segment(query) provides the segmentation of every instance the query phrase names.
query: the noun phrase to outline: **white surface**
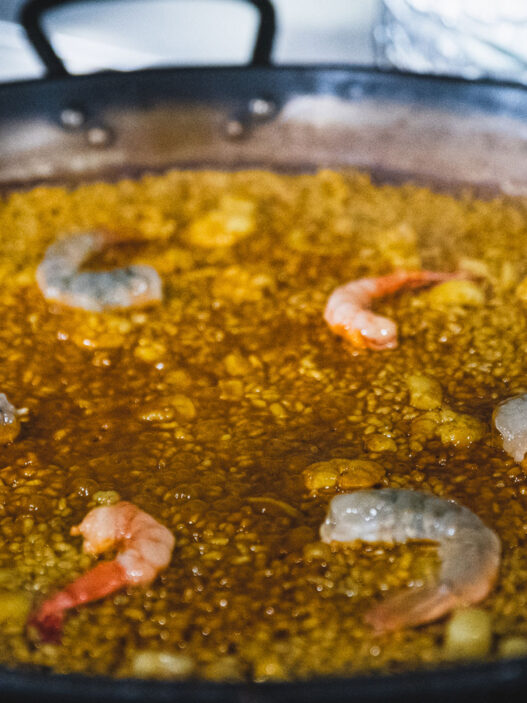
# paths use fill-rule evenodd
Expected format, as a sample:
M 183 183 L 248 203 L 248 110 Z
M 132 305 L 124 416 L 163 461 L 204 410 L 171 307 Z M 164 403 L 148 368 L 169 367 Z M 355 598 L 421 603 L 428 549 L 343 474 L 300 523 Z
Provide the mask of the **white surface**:
M 384 56 L 388 64 L 407 71 L 463 76 L 471 79 L 485 77 L 527 83 L 527 2 L 521 0 L 440 0 L 383 0 L 386 11 L 383 15 L 383 24 L 376 29 L 375 36 L 378 43 L 378 56 Z
M 256 22 L 255 9 L 245 3 L 229 0 L 109 0 L 105 3 L 85 2 L 50 11 L 46 22 L 53 44 L 71 71 L 81 73 L 110 68 L 124 70 L 157 65 L 229 64 L 246 62 L 250 55 Z M 349 63 L 372 64 L 374 60 L 371 35 L 379 10 L 380 0 L 274 0 L 278 27 L 273 56 L 274 63 Z M 30 47 L 21 28 L 12 21 L 23 0 L 0 0 L 0 81 L 39 77 L 43 72 L 40 62 Z

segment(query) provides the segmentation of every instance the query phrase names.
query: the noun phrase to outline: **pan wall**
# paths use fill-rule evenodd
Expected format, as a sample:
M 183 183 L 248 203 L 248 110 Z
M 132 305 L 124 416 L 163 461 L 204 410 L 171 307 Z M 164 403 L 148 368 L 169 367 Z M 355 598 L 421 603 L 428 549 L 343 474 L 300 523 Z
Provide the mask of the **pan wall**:
M 122 74 L 108 73 L 51 81 L 27 82 L 0 87 L 0 184 L 3 188 L 48 180 L 69 182 L 98 177 L 115 177 L 171 167 L 267 168 L 294 171 L 324 167 L 358 167 L 388 178 L 444 185 L 470 185 L 517 195 L 527 193 L 527 90 L 517 86 L 429 78 L 351 69 L 173 69 Z

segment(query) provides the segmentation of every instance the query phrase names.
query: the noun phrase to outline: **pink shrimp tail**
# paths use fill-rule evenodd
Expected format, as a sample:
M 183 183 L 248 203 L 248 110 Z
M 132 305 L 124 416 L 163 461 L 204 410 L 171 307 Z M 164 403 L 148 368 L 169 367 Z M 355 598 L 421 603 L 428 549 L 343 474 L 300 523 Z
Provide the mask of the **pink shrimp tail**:
M 64 592 L 60 592 L 43 603 L 37 612 L 33 613 L 29 618 L 27 623 L 27 627 L 36 629 L 41 640 L 47 643 L 58 643 L 60 640 L 65 613 L 68 608 L 73 606 L 69 604 L 67 596 Z
M 352 281 L 339 287 L 331 294 L 325 309 L 324 318 L 334 333 L 342 337 L 354 347 L 381 350 L 393 349 L 397 347 L 397 328 L 395 322 L 374 313 L 369 309 L 373 300 L 394 293 L 403 288 L 417 288 L 458 278 L 466 277 L 461 273 L 448 273 L 423 270 L 425 271 L 399 271 L 375 278 L 365 278 Z
M 435 283 L 439 283 L 458 278 L 467 277 L 460 272 L 451 273 L 437 272 L 426 270 L 417 270 L 415 271 L 398 271 L 375 279 L 376 283 L 376 289 L 372 296 L 376 298 L 394 293 L 403 288 L 417 288 L 426 286 Z
M 468 603 L 460 602 L 459 598 L 446 585 L 437 585 L 408 589 L 394 595 L 371 609 L 365 616 L 366 622 L 372 626 L 377 633 L 383 633 L 419 625 L 436 620 L 454 608 Z
M 65 588 L 46 600 L 34 614 L 28 619 L 28 626 L 36 628 L 41 639 L 45 642 L 59 642 L 66 611 L 79 605 L 100 599 L 125 586 L 127 582 L 125 570 L 116 560 L 100 563 Z

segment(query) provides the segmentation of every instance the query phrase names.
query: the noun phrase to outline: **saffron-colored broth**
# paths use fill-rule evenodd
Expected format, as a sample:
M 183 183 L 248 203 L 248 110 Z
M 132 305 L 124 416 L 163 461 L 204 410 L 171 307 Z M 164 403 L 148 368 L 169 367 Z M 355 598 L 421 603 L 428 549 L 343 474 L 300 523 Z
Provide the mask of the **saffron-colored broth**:
M 456 197 L 411 185 L 373 185 L 366 174 L 325 171 L 309 175 L 176 171 L 113 183 L 93 183 L 72 188 L 42 186 L 0 199 L 0 389 L 17 408 L 27 408 L 18 438 L 0 448 L 0 665 L 46 667 L 55 672 L 225 680 L 280 680 L 411 669 L 452 659 L 447 620 L 376 637 L 362 618 L 367 610 L 392 590 L 419 585 L 438 571 L 437 552 L 432 544 L 371 545 L 322 544 L 318 531 L 334 494 L 368 485 L 417 489 L 461 501 L 499 535 L 504 551 L 498 584 L 478 607 L 492 634 L 477 656 L 496 657 L 527 650 L 527 477 L 522 466 L 507 455 L 492 424 L 492 412 L 500 401 L 527 389 L 527 309 L 522 282 L 527 275 L 527 210 L 525 201 L 499 197 L 484 201 L 467 194 Z M 130 588 L 68 613 L 60 644 L 39 642 L 26 626 L 28 616 L 44 599 L 96 563 L 69 532 L 94 507 L 120 499 L 134 503 L 172 531 L 177 541 L 170 564 L 149 587 Z M 131 242 L 112 247 L 89 264 L 95 269 L 138 263 L 154 266 L 163 281 L 163 301 L 148 308 L 92 313 L 46 302 L 35 282 L 35 270 L 53 240 L 98 227 L 119 234 Z M 399 347 L 390 351 L 352 350 L 323 321 L 324 306 L 334 287 L 356 278 L 422 268 L 439 271 L 465 270 L 477 293 L 437 288 L 398 292 L 375 303 L 375 309 L 399 324 Z M 415 387 L 423 384 L 433 393 L 431 401 L 416 400 Z

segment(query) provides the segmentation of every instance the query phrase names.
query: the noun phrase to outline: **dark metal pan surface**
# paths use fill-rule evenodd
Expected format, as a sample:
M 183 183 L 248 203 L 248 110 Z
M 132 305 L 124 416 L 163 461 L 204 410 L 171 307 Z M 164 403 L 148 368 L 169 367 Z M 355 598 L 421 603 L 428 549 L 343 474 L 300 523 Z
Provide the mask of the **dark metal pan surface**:
M 352 166 L 427 182 L 471 184 L 517 194 L 524 191 L 527 180 L 526 141 L 527 90 L 521 86 L 425 77 L 344 67 L 322 68 L 296 67 L 239 67 L 235 68 L 161 69 L 122 74 L 114 72 L 4 85 L 0 87 L 0 184 L 4 186 L 64 178 L 74 179 L 182 165 L 197 167 L 216 165 L 226 168 L 257 166 L 290 170 L 328 166 L 341 167 Z

